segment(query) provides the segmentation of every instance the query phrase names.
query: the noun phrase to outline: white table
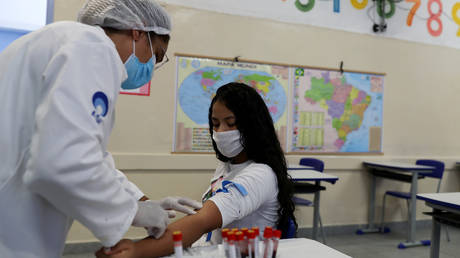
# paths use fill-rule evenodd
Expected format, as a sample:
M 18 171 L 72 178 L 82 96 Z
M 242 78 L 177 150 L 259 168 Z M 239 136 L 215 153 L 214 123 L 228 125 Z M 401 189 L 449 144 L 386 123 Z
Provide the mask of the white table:
M 368 169 L 372 176 L 370 190 L 368 218 L 368 225 L 366 229 L 361 229 L 356 232 L 359 234 L 380 232 L 380 229 L 374 225 L 375 200 L 376 186 L 376 177 L 381 177 L 394 180 L 406 181 L 398 178 L 398 176 L 405 175 L 407 178 L 407 174 L 411 175 L 411 187 L 410 191 L 411 195 L 410 207 L 409 208 L 411 217 L 408 220 L 409 228 L 406 242 L 401 242 L 398 247 L 403 248 L 424 245 L 424 242 L 420 241 L 415 241 L 416 229 L 416 205 L 417 183 L 419 172 L 431 172 L 434 168 L 430 166 L 415 165 L 417 164 L 399 162 L 363 162 L 363 165 Z
M 297 164 L 288 164 L 288 170 L 306 170 L 304 169 L 314 170 L 314 167 L 310 166 L 301 165 Z
M 425 201 L 426 205 L 433 208 L 432 219 L 432 228 L 431 241 L 430 258 L 439 258 L 440 238 L 440 227 L 443 221 L 449 221 L 460 225 L 460 192 L 456 192 L 452 193 L 441 193 L 419 194 L 416 196 Z
M 294 165 L 288 165 L 288 174 L 291 176 L 292 180 L 297 182 L 304 181 L 310 181 L 315 182 L 315 185 L 320 186 L 321 181 L 330 182 L 328 183 L 335 184 L 339 177 L 333 175 L 320 172 L 313 170 L 310 166 Z M 312 239 L 317 240 L 318 238 L 319 211 L 320 201 L 320 191 L 316 191 L 314 194 L 314 205 L 313 224 Z
M 327 246 L 319 242 L 310 239 L 302 238 L 295 238 L 291 239 L 286 239 L 280 240 L 277 252 L 277 258 L 289 258 L 310 257 L 333 258 L 349 258 L 351 257 Z M 198 257 L 205 258 L 203 257 L 225 258 L 224 250 L 221 244 L 217 246 L 199 247 L 194 247 L 184 250 L 184 257 Z M 261 241 L 259 245 L 262 251 L 263 245 Z M 168 257 L 174 258 L 176 256 L 172 255 Z
M 316 171 L 314 170 L 307 169 L 301 170 L 290 170 L 290 168 L 288 168 L 288 173 L 291 177 L 293 181 L 298 181 L 296 182 L 303 181 L 313 181 L 317 182 L 320 181 L 325 181 L 333 184 L 339 179 L 338 176 L 333 175 Z

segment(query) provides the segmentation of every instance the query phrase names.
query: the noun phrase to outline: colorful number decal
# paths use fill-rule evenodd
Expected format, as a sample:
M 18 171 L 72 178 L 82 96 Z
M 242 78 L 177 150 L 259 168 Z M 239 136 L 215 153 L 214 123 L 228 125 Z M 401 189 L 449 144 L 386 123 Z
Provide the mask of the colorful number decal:
M 457 14 L 460 9 L 460 2 L 459 2 L 455 3 L 455 4 L 452 9 L 452 15 L 453 19 L 455 22 L 456 23 L 460 26 L 460 18 Z M 457 36 L 460 37 L 460 27 L 459 30 L 457 32 Z
M 303 4 L 298 0 L 296 0 L 295 5 L 297 8 L 299 10 L 303 12 L 307 12 L 313 9 L 313 8 L 315 4 L 315 0 L 308 0 L 308 2 L 307 4 Z
M 340 13 L 340 0 L 334 0 L 333 7 L 333 11 L 336 13 Z
M 421 4 L 421 0 L 406 0 L 406 2 L 414 2 L 414 6 L 411 9 L 407 17 L 407 18 L 406 22 L 409 27 L 412 25 L 413 18 Z
M 368 0 L 361 0 L 360 2 L 357 0 L 351 0 L 351 4 L 357 9 L 359 9 L 357 10 L 363 9 L 367 6 L 368 2 Z
M 391 0 L 377 0 L 377 13 L 378 13 L 380 17 L 391 18 L 395 13 L 395 3 Z M 385 2 L 388 2 L 390 6 L 390 8 L 389 12 L 385 13 Z
M 428 3 L 428 10 L 430 18 L 428 19 L 427 23 L 427 27 L 430 34 L 435 37 L 439 36 L 442 32 L 443 28 L 442 23 L 440 17 L 442 13 L 442 5 L 441 0 L 429 0 Z M 434 3 L 438 4 L 439 8 L 438 12 L 435 14 L 434 15 L 431 9 L 433 4 Z M 433 21 L 434 21 L 439 25 L 437 30 L 433 30 L 432 26 L 431 26 Z

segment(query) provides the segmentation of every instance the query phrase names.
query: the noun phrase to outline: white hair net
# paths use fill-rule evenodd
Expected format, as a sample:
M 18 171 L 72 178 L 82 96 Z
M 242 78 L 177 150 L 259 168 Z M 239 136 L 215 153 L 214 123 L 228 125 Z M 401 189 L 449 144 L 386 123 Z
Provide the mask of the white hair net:
M 163 7 L 153 0 L 88 0 L 78 14 L 78 21 L 90 25 L 97 25 L 103 27 L 107 27 L 122 30 L 128 30 L 132 29 L 144 31 L 152 31 L 159 35 L 163 35 L 170 34 L 171 28 L 171 22 L 169 16 Z

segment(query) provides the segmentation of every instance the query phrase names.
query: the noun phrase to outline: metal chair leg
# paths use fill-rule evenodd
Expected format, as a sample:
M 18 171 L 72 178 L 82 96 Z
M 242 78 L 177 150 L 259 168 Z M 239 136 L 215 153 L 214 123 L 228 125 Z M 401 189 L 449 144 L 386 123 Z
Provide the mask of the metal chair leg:
M 384 194 L 383 201 L 381 216 L 380 231 L 383 232 L 384 232 L 384 218 L 385 212 L 386 196 L 388 195 Z
M 409 223 L 410 224 L 411 213 L 410 206 L 410 202 L 407 198 L 406 201 L 408 214 L 407 215 L 408 231 L 410 227 Z
M 409 221 L 411 216 L 410 205 L 410 200 L 406 199 L 407 208 L 408 212 L 408 221 Z
M 326 240 L 324 229 L 322 223 L 321 217 L 319 214 L 319 220 L 321 233 L 323 241 L 323 244 L 327 245 Z
M 445 230 L 448 243 L 449 241 L 450 243 L 450 238 L 447 225 L 444 225 Z

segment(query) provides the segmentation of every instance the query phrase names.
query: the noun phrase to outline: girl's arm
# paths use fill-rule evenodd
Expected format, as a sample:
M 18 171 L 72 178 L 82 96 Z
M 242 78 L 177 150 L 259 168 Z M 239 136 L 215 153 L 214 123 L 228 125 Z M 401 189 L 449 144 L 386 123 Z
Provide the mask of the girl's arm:
M 172 233 L 175 231 L 181 231 L 183 235 L 183 245 L 188 247 L 197 240 L 204 234 L 213 230 L 221 227 L 222 223 L 222 216 L 217 206 L 211 201 L 206 201 L 201 209 L 195 214 L 184 217 L 168 226 L 167 229 L 162 237 L 158 239 L 146 238 L 138 242 L 118 245 L 113 248 L 110 253 L 115 255 L 115 257 L 125 257 L 125 256 L 119 254 L 126 254 L 126 257 L 157 257 L 169 255 L 174 252 L 174 246 L 172 238 Z

